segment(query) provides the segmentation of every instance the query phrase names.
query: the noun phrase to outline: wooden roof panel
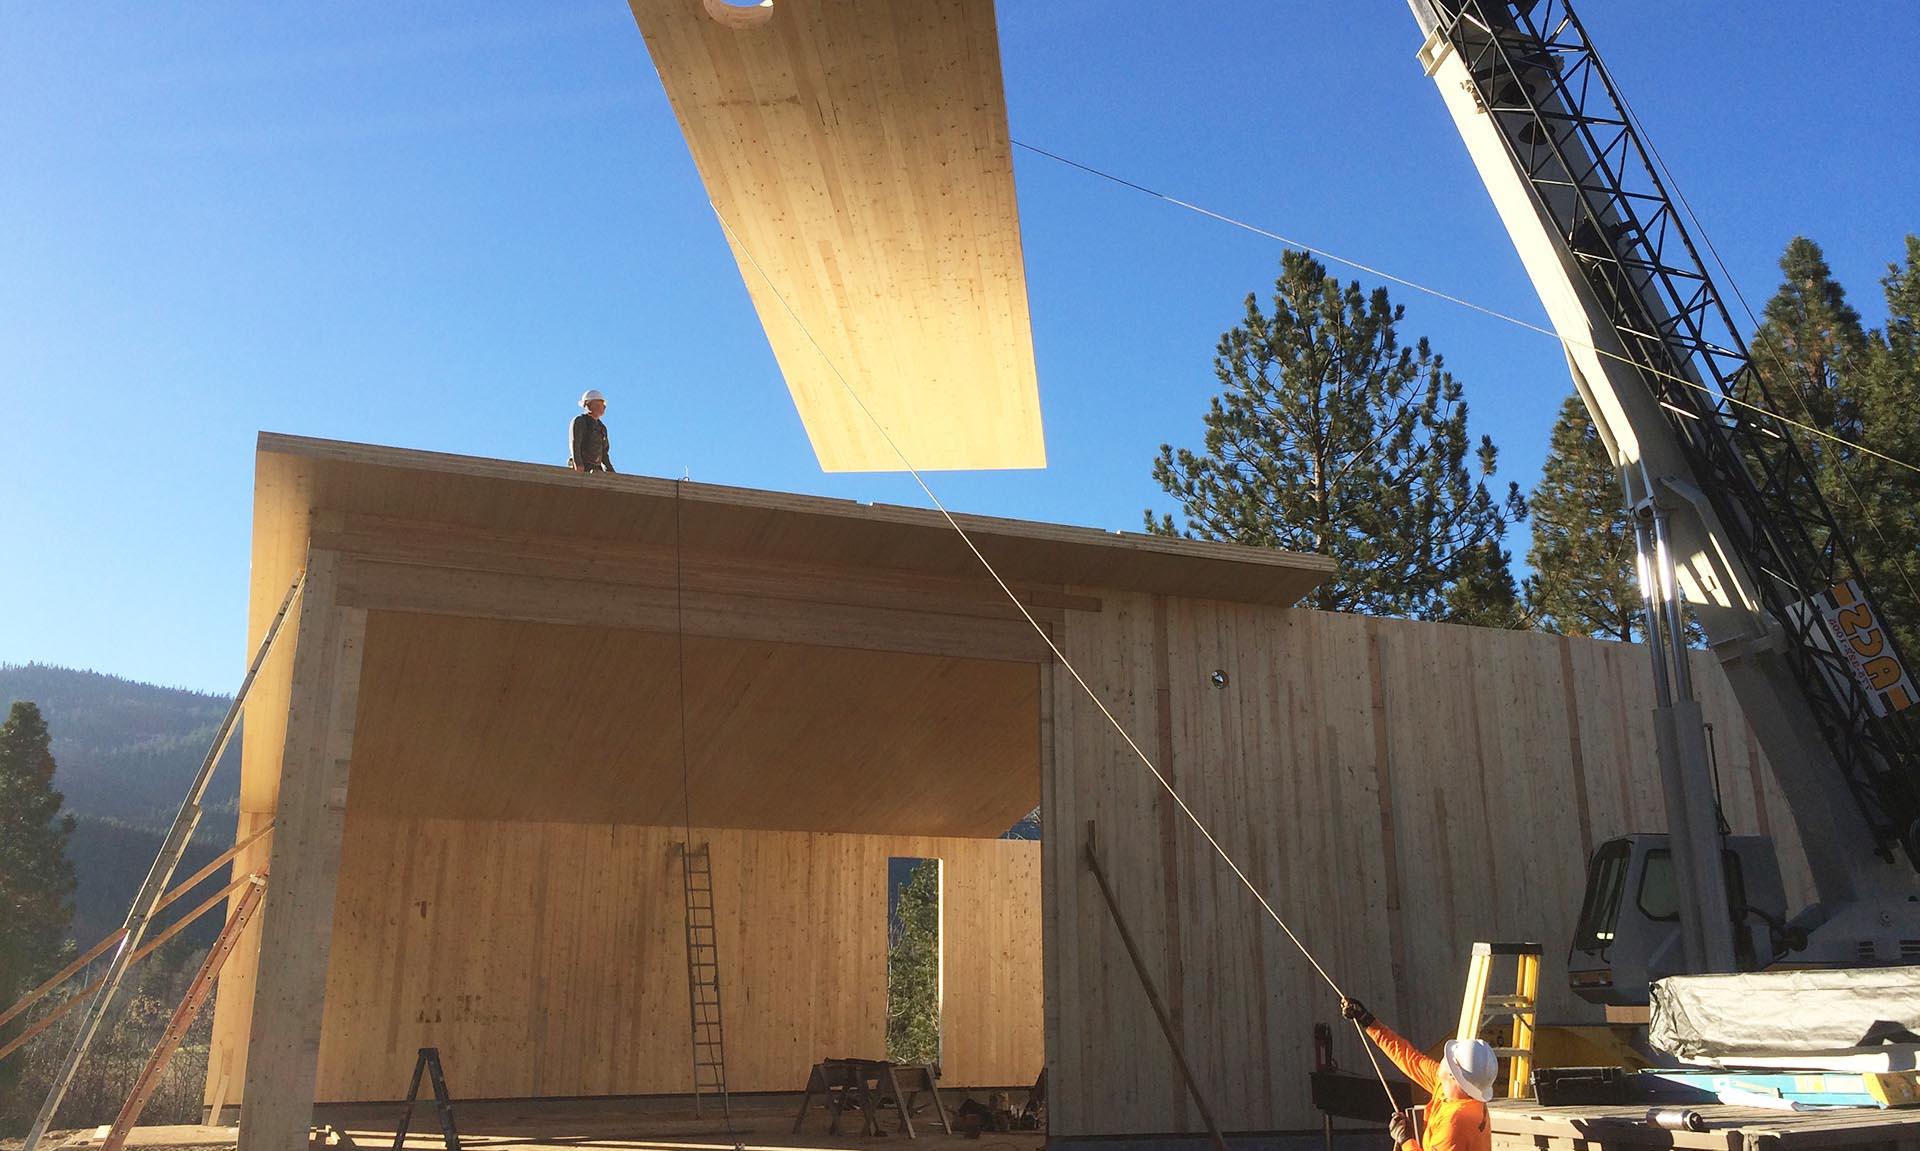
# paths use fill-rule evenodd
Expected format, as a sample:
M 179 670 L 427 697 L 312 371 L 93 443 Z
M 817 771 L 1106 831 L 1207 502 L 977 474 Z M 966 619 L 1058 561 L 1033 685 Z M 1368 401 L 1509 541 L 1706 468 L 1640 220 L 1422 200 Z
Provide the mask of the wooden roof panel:
M 784 0 L 746 9 L 721 0 L 629 0 L 820 464 L 827 471 L 903 470 L 876 419 L 917 469 L 1043 468 L 1045 457 L 993 4 L 976 0 Z
M 791 562 L 881 569 L 968 580 L 988 578 L 965 544 L 938 511 L 625 475 L 588 477 L 559 467 L 261 433 L 256 477 L 254 583 L 256 638 L 299 567 L 308 536 L 310 509 L 627 545 L 677 546 L 712 554 L 750 555 Z M 1197 598 L 1286 605 L 1296 601 L 1333 571 L 1326 556 L 972 515 L 954 516 L 1005 577 L 1014 582 L 1158 592 Z

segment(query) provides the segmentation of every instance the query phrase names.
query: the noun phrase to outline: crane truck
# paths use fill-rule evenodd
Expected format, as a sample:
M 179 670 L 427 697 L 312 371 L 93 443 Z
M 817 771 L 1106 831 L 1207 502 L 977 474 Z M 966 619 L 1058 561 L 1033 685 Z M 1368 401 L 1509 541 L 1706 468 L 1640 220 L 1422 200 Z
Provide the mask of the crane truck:
M 1650 982 L 1671 974 L 1920 962 L 1920 698 L 1858 562 L 1786 420 L 1793 382 L 1756 364 L 1701 257 L 1658 161 L 1568 0 L 1408 0 L 1425 39 L 1419 51 L 1563 344 L 1571 377 L 1617 470 L 1634 529 L 1655 693 L 1655 720 L 1668 830 L 1613 839 L 1594 851 L 1568 967 L 1572 990 L 1593 1003 L 1646 1004 Z M 1790 807 L 1816 898 L 1790 915 L 1776 852 L 1767 836 L 1728 836 L 1718 814 L 1708 741 L 1693 688 L 1684 611 L 1690 609 L 1729 682 Z

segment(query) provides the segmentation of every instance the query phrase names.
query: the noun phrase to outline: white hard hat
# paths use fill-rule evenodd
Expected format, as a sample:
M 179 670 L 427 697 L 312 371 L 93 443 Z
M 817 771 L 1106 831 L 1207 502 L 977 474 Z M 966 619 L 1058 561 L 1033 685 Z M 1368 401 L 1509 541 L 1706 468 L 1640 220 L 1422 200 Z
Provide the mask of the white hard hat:
M 1448 1041 L 1444 1046 L 1442 1061 L 1445 1070 L 1466 1094 L 1479 1101 L 1486 1102 L 1491 1098 L 1493 1083 L 1497 1073 L 1497 1059 L 1490 1045 L 1480 1039 Z
M 598 389 L 589 389 L 582 394 L 579 402 L 580 406 L 584 408 L 594 401 L 606 402 L 605 397 Z

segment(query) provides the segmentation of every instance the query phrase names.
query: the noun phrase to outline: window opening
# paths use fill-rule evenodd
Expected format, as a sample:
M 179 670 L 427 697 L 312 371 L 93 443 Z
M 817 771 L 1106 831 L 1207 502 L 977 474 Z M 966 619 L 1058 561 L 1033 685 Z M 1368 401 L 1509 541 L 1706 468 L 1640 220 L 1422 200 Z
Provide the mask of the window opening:
M 940 1060 L 942 986 L 942 868 L 940 859 L 892 858 L 888 861 L 887 1057 L 898 1063 L 935 1064 Z
M 1625 840 L 1615 840 L 1603 845 L 1596 853 L 1590 872 L 1591 877 L 1575 934 L 1575 948 L 1580 951 L 1597 952 L 1609 947 L 1614 940 L 1618 913 L 1631 854 L 1631 844 Z

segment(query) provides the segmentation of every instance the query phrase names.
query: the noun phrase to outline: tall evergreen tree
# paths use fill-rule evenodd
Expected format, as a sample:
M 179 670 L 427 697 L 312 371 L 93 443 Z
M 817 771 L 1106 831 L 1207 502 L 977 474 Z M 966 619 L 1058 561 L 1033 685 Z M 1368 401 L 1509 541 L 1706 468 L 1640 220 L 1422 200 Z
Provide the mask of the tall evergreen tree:
M 1860 376 L 1861 443 L 1873 451 L 1857 453 L 1848 465 L 1848 478 L 1864 515 L 1871 518 L 1871 529 L 1850 532 L 1857 557 L 1873 581 L 1880 605 L 1909 662 L 1920 661 L 1920 473 L 1891 460 L 1920 467 L 1920 236 L 1906 236 L 1903 262 L 1891 263 L 1881 283 L 1887 304 L 1886 327 L 1869 333 L 1868 367 Z
M 1784 281 L 1764 308 L 1763 319 L 1750 349 L 1754 368 L 1784 413 L 1851 441 L 1858 439 L 1860 424 L 1856 376 L 1866 364 L 1868 341 L 1859 313 L 1848 303 L 1843 287 L 1835 280 L 1818 244 L 1802 235 L 1790 240 L 1779 262 Z M 1835 452 L 1845 450 L 1824 437 L 1806 445 L 1818 471 L 1832 465 Z
M 940 1058 L 939 938 L 939 861 L 923 860 L 914 865 L 908 882 L 901 888 L 889 934 L 887 1049 L 889 1059 L 898 1062 L 932 1064 Z
M 1892 264 L 1883 282 L 1889 306 L 1888 328 L 1868 334 L 1814 241 L 1795 236 L 1780 259 L 1783 283 L 1768 304 L 1752 345 L 1754 367 L 1781 413 L 1838 438 L 1809 434 L 1798 437 L 1822 492 L 1901 646 L 1912 660 L 1920 631 L 1920 575 L 1915 553 L 1920 531 L 1920 476 L 1875 454 L 1913 462 L 1920 453 L 1920 378 L 1913 375 L 1913 325 L 1920 299 L 1920 280 L 1914 272 L 1916 241 L 1909 236 L 1907 265 Z
M 0 1002 L 9 1002 L 55 967 L 71 917 L 75 877 L 65 849 L 74 824 L 72 815 L 61 816 L 62 795 L 52 787 L 55 767 L 48 730 L 34 702 L 16 701 L 0 731 Z
M 1526 583 L 1527 600 L 1535 617 L 1554 632 L 1632 641 L 1640 624 L 1642 603 L 1637 580 L 1632 522 L 1624 506 L 1619 478 L 1582 399 L 1576 394 L 1565 399 L 1551 432 L 1549 450 L 1540 482 L 1528 498 L 1533 540 L 1527 557 L 1534 573 Z
M 1220 338 L 1213 367 L 1223 391 L 1210 402 L 1202 453 L 1162 445 L 1151 474 L 1180 504 L 1185 524 L 1146 512 L 1148 531 L 1318 553 L 1334 558 L 1338 571 L 1303 601 L 1320 609 L 1478 622 L 1516 619 L 1518 606 L 1501 541 L 1508 523 L 1526 515 L 1516 484 L 1498 495 L 1488 487 L 1496 470 L 1496 449 L 1488 436 L 1472 442 L 1461 388 L 1423 338 L 1412 348 L 1401 347 L 1396 329 L 1404 314 L 1382 287 L 1364 295 L 1357 281 L 1343 286 L 1306 253 L 1287 251 L 1268 315 L 1249 293 L 1242 322 Z

